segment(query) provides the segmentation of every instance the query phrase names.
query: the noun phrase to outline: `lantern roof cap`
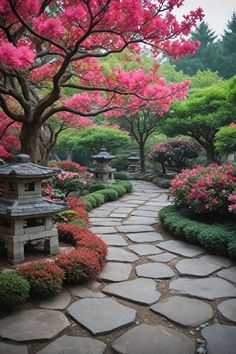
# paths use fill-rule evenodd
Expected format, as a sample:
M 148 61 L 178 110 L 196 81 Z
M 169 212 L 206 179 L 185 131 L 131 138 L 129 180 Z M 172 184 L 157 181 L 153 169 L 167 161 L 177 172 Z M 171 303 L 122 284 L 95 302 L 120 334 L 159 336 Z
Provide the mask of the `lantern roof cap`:
M 115 158 L 115 156 L 108 153 L 106 149 L 107 148 L 101 148 L 100 152 L 99 153 L 99 154 L 91 156 L 95 159 L 98 160 L 100 159 L 103 160 L 111 160 Z
M 29 155 L 23 154 L 19 154 L 16 158 L 16 162 L 0 166 L 0 177 L 16 178 L 23 179 L 23 178 L 42 179 L 48 178 L 57 174 L 60 172 L 60 169 L 54 168 L 50 168 L 32 163 L 31 164 Z

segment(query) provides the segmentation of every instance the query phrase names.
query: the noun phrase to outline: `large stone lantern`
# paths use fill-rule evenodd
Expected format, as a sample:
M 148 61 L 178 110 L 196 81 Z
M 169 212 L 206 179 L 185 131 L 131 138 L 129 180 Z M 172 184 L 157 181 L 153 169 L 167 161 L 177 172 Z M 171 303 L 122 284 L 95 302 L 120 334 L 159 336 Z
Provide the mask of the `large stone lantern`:
M 96 163 L 94 168 L 90 170 L 93 172 L 93 181 L 96 182 L 109 183 L 113 183 L 114 181 L 114 172 L 117 170 L 108 165 L 110 161 L 116 157 L 114 156 L 109 154 L 106 150 L 106 148 L 102 148 L 99 154 L 95 155 L 92 156 Z
M 138 172 L 139 168 L 138 164 L 139 158 L 135 152 L 131 152 L 129 157 L 128 158 L 129 163 L 128 170 L 129 172 L 133 173 Z
M 58 242 L 58 234 L 53 225 L 53 215 L 61 211 L 66 209 L 66 206 L 61 204 L 52 202 L 42 198 L 41 181 L 58 174 L 59 170 L 41 166 L 31 163 L 28 155 L 22 154 L 17 156 L 17 162 L 0 166 L 0 179 L 4 186 L 2 194 L 0 198 L 0 239 L 5 241 L 7 245 L 7 250 L 8 260 L 14 264 L 21 263 L 24 259 L 24 245 L 27 243 L 33 243 L 36 241 L 44 240 L 44 247 L 47 252 L 51 254 L 57 254 L 59 249 Z

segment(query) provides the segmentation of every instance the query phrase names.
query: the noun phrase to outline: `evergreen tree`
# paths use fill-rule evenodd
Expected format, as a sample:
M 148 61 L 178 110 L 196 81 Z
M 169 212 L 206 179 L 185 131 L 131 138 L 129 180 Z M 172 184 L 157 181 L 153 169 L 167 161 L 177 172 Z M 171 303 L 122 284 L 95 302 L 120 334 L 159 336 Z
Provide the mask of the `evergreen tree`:
M 203 71 L 208 69 L 213 70 L 217 70 L 216 60 L 218 55 L 217 54 L 219 50 L 218 47 L 219 47 L 215 41 L 217 37 L 214 31 L 210 29 L 206 22 L 201 22 L 197 28 L 191 34 L 190 40 L 193 42 L 197 40 L 201 42 L 200 48 L 198 50 L 195 54 L 191 56 L 189 55 L 185 57 L 180 60 L 175 62 L 176 68 L 178 70 L 182 70 L 186 74 L 191 76 L 195 74 L 200 70 Z
M 228 21 L 227 28 L 224 32 L 224 34 L 222 37 L 222 64 L 220 70 L 219 70 L 222 76 L 226 78 L 229 78 L 236 74 L 236 12 L 234 12 L 230 20 Z

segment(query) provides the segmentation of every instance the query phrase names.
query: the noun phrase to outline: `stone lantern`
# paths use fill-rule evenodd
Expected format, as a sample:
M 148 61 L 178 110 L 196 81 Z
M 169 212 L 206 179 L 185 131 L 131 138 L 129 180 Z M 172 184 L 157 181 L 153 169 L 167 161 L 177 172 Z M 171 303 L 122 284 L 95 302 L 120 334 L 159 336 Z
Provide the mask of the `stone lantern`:
M 99 154 L 91 156 L 93 157 L 93 158 L 96 162 L 95 166 L 91 171 L 93 174 L 93 181 L 96 182 L 109 183 L 113 183 L 114 181 L 114 172 L 117 170 L 109 166 L 109 162 L 116 157 L 114 156 L 109 154 L 106 150 L 106 148 L 102 148 Z
M 21 263 L 24 259 L 24 245 L 27 243 L 33 243 L 44 239 L 44 250 L 51 254 L 57 254 L 59 249 L 58 240 L 58 234 L 53 225 L 53 215 L 66 209 L 66 206 L 58 203 L 52 202 L 42 198 L 41 181 L 51 177 L 57 174 L 59 170 L 37 165 L 30 162 L 29 156 L 24 154 L 19 154 L 15 163 L 0 166 L 0 179 L 4 186 L 2 194 L 0 198 L 0 239 L 5 241 L 7 245 L 7 250 L 8 260 L 13 264 Z
M 138 172 L 139 169 L 138 164 L 139 158 L 135 152 L 131 152 L 129 157 L 128 158 L 129 163 L 128 170 L 129 172 L 133 173 Z

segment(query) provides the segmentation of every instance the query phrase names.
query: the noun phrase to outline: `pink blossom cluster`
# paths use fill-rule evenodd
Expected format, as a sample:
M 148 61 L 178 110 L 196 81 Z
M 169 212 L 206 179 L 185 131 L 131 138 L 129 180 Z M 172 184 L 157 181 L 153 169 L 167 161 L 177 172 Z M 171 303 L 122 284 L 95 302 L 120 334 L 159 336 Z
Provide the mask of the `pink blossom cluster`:
M 20 45 L 16 47 L 12 43 L 4 42 L 0 44 L 0 62 L 2 65 L 9 66 L 16 69 L 23 69 L 27 68 L 32 65 L 34 61 L 35 55 L 28 45 Z
M 56 176 L 60 181 L 64 181 L 72 178 L 78 177 L 80 175 L 77 173 L 65 171 L 62 171 L 61 173 Z
M 191 170 L 184 170 L 174 178 L 171 185 L 170 194 L 172 199 L 177 206 L 186 207 L 192 210 L 193 212 L 202 214 L 209 212 L 220 214 L 224 214 L 231 210 L 236 208 L 229 206 L 229 202 L 236 202 L 236 196 L 232 195 L 236 188 L 236 167 L 233 165 L 225 165 L 227 164 L 219 165 L 213 164 L 207 167 L 199 166 Z
M 232 195 L 231 194 L 228 198 L 228 200 L 231 204 L 229 206 L 229 211 L 235 213 L 236 213 L 236 190 L 235 190 Z

